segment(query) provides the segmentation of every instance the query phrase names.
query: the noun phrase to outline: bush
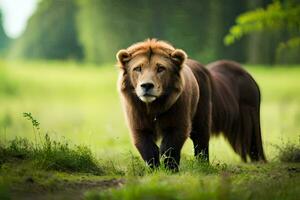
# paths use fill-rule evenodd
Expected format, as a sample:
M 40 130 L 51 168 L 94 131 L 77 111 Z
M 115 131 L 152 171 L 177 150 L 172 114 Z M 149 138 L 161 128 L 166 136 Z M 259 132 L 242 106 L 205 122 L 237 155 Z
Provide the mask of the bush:
M 278 157 L 281 162 L 296 162 L 296 163 L 300 162 L 300 137 L 299 135 L 299 140 L 298 144 L 287 143 L 282 146 L 276 146 L 279 150 L 279 152 Z

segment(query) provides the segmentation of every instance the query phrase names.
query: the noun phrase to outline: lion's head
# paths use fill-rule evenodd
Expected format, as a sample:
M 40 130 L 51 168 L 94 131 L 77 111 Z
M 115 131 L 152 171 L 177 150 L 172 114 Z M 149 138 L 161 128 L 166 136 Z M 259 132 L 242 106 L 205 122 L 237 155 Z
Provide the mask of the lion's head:
M 187 58 L 186 53 L 182 50 L 176 49 L 171 45 L 166 42 L 153 39 L 149 39 L 147 40 L 133 45 L 126 49 L 120 50 L 117 54 L 117 59 L 122 72 L 122 77 L 121 90 L 129 89 L 142 101 L 146 103 L 150 103 L 160 98 L 160 97 L 168 95 L 172 93 L 180 93 L 182 89 L 181 70 Z

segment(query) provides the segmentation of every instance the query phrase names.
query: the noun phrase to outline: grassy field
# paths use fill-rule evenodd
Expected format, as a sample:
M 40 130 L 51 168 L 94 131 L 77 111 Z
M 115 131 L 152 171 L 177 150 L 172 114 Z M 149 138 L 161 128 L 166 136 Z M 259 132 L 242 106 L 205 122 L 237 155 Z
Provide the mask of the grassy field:
M 300 192 L 299 164 L 279 163 L 278 158 L 279 147 L 288 144 L 299 144 L 300 128 L 300 68 L 295 66 L 280 66 L 269 68 L 262 66 L 247 66 L 247 70 L 254 76 L 260 86 L 262 93 L 262 102 L 261 113 L 263 141 L 266 154 L 270 164 L 242 164 L 238 157 L 223 138 L 212 138 L 210 145 L 211 166 L 200 164 L 193 160 L 192 141 L 187 141 L 182 152 L 183 156 L 180 174 L 171 174 L 162 169 L 150 174 L 140 160 L 137 152 L 131 143 L 128 131 L 125 125 L 116 87 L 117 69 L 113 64 L 99 67 L 93 65 L 83 64 L 55 62 L 10 62 L 0 61 L 0 140 L 3 145 L 7 144 L 16 137 L 26 138 L 36 146 L 43 143 L 45 133 L 53 140 L 68 144 L 72 147 L 76 145 L 84 145 L 88 147 L 99 165 L 105 169 L 101 175 L 80 170 L 76 172 L 62 172 L 52 169 L 42 168 L 32 172 L 36 157 L 20 163 L 13 161 L 2 164 L 0 175 L 0 198 L 2 193 L 9 195 L 13 191 L 17 194 L 30 199 L 32 194 L 23 195 L 22 181 L 29 181 L 33 178 L 37 195 L 47 190 L 47 195 L 38 198 L 50 198 L 54 195 L 65 195 L 70 198 L 79 198 L 78 191 L 83 191 L 84 196 L 89 199 L 109 198 L 114 199 L 130 199 L 134 198 L 143 199 L 165 198 L 172 199 L 218 199 L 298 199 Z M 23 116 L 24 112 L 30 112 L 40 124 L 38 130 Z M 66 185 L 71 189 L 66 192 L 61 192 Z M 80 156 L 81 154 L 71 153 L 70 155 Z

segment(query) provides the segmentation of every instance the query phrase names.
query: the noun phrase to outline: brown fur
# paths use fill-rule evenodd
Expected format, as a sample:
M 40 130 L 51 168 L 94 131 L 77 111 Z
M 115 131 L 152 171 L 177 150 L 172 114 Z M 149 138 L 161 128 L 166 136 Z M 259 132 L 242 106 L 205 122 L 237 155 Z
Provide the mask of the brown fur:
M 209 70 L 194 60 L 187 59 L 186 53 L 165 42 L 151 39 L 130 46 L 127 50 L 120 50 L 117 55 L 120 68 L 119 87 L 125 111 L 127 122 L 132 134 L 133 141 L 144 160 L 152 167 L 159 166 L 159 155 L 166 155 L 165 165 L 172 170 L 178 170 L 181 149 L 186 139 L 190 137 L 194 144 L 195 156 L 203 155 L 206 160 L 208 160 L 209 139 L 212 131 L 216 134 L 222 132 L 229 141 L 235 151 L 246 161 L 246 155 L 250 156 L 251 160 L 265 160 L 261 139 L 259 115 L 260 96 L 259 89 L 252 77 L 236 63 L 229 61 L 221 61 L 209 65 Z M 145 82 L 152 84 L 151 94 L 155 94 L 153 99 L 147 96 L 139 96 Z M 162 140 L 159 149 L 156 143 L 160 137 Z M 145 98 L 145 102 L 140 99 Z M 161 71 L 160 66 L 163 66 Z

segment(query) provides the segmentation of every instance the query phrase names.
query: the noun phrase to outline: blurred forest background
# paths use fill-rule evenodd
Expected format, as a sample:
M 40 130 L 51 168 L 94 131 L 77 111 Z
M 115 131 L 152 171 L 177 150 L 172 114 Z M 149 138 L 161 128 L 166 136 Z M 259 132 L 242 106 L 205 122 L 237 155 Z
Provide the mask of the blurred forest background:
M 232 59 L 243 63 L 260 64 L 276 64 L 280 63 L 291 64 L 300 63 L 300 11 L 299 0 L 209 0 L 193 0 L 181 1 L 167 0 L 163 1 L 155 0 L 47 0 L 40 0 L 36 10 L 29 20 L 24 33 L 16 39 L 10 39 L 6 36 L 2 26 L 0 26 L 0 50 L 1 56 L 10 59 L 50 59 L 59 60 L 64 59 L 101 64 L 114 62 L 116 50 L 124 48 L 135 42 L 151 37 L 169 41 L 177 47 L 185 49 L 189 56 L 205 63 L 220 59 Z M 2 17 L 0 12 L 0 22 Z

